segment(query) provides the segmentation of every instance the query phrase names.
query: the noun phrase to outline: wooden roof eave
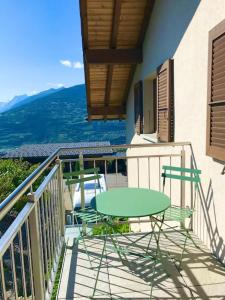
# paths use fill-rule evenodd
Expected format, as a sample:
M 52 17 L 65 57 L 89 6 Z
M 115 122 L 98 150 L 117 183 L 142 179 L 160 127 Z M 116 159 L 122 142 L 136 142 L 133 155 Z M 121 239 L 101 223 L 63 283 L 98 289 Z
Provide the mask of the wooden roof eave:
M 149 20 L 155 0 L 140 0 L 139 2 L 135 2 L 134 8 L 137 7 L 137 17 L 139 12 L 138 7 L 140 2 L 145 4 L 141 26 L 141 30 L 135 47 L 121 48 L 118 42 L 119 31 L 121 19 L 121 13 L 124 13 L 123 5 L 127 5 L 128 2 L 121 0 L 112 0 L 107 2 L 101 1 L 80 0 L 80 9 L 81 21 L 82 39 L 84 60 L 88 113 L 88 119 L 94 119 L 98 118 L 102 120 L 114 118 L 117 115 L 119 120 L 126 118 L 126 101 L 135 71 L 137 64 L 142 63 L 142 45 Z M 88 24 L 88 15 L 91 11 L 91 18 L 89 21 L 97 18 L 98 15 L 107 10 L 108 15 L 107 18 L 112 18 L 112 24 L 110 33 L 110 44 L 106 47 L 97 47 L 94 43 L 94 49 L 91 45 L 90 40 L 90 34 Z M 98 99 L 98 93 L 93 91 L 91 88 L 93 76 L 90 79 L 90 73 L 93 68 L 102 65 L 106 70 L 106 81 L 102 80 L 102 90 L 104 90 L 104 99 L 102 99 L 102 92 L 98 102 L 92 100 L 94 94 L 96 94 L 95 98 Z M 123 66 L 127 65 L 130 69 L 125 83 L 121 81 L 123 86 L 122 96 L 114 103 L 110 100 L 115 92 L 115 87 L 113 92 L 115 77 L 114 72 L 117 67 L 121 66 L 121 72 Z M 100 26 L 101 32 L 98 31 L 99 36 L 105 32 L 105 28 Z M 110 3 L 112 4 L 113 8 L 112 12 L 110 10 Z M 135 8 L 131 11 L 135 16 Z M 91 6 L 91 10 L 88 10 L 89 5 Z M 111 15 L 108 13 L 110 11 Z M 106 19 L 102 17 L 101 19 Z

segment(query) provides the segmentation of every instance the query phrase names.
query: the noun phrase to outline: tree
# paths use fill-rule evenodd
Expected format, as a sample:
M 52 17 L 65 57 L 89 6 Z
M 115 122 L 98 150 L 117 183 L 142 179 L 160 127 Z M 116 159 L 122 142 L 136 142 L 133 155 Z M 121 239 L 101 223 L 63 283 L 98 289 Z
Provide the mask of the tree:
M 0 202 L 1 202 L 17 187 L 36 169 L 38 165 L 33 165 L 25 161 L 21 160 L 0 160 Z M 26 196 L 25 196 L 21 198 L 21 199 L 16 206 L 18 210 L 20 208 L 19 207 L 23 206 L 25 199 L 26 201 Z

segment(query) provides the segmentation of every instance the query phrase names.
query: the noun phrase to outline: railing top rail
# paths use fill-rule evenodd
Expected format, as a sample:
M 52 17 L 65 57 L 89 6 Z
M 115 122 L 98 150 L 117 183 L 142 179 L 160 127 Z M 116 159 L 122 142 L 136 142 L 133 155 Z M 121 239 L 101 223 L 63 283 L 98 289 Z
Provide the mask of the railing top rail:
M 42 163 L 38 168 L 21 183 L 7 198 L 0 203 L 0 220 L 7 214 L 19 199 L 31 186 L 36 180 L 47 168 L 57 157 L 59 150 L 57 150 Z
M 115 145 L 111 145 L 105 146 L 107 145 L 102 146 L 82 147 L 76 148 L 72 147 L 60 148 L 59 151 L 61 152 L 71 150 L 76 150 L 78 153 L 79 151 L 82 152 L 83 150 L 98 149 L 115 149 L 113 150 L 120 149 L 124 149 L 141 148 L 145 148 L 164 147 L 169 147 L 186 146 L 190 146 L 191 144 L 191 142 L 176 142 L 164 143 L 160 142 L 162 143 L 152 143 L 134 144 L 127 144 Z
M 76 150 L 76 152 L 93 149 L 128 149 L 150 147 L 148 148 L 161 147 L 168 147 L 185 146 L 189 146 L 192 144 L 189 142 L 173 142 L 171 143 L 156 143 L 134 144 L 113 145 L 105 146 L 83 147 L 77 148 L 73 147 L 61 148 L 58 149 L 53 153 L 29 176 L 4 200 L 0 204 L 0 220 L 8 213 L 19 199 L 31 186 L 35 181 L 47 168 L 61 153 L 60 152 L 71 150 Z
M 0 240 L 1 241 L 0 246 L 0 260 L 4 254 L 9 246 L 11 242 L 12 242 L 19 230 L 26 220 L 34 206 L 34 203 L 28 202 L 18 215 L 17 217 L 12 223 L 7 230 L 3 235 Z
M 159 154 L 157 155 L 141 155 L 117 156 L 111 156 L 93 157 L 84 157 L 84 161 L 101 161 L 120 160 L 129 159 L 146 158 L 155 158 L 172 157 L 181 157 L 181 154 Z M 76 158 L 72 159 L 62 159 L 62 162 L 74 162 L 79 161 L 79 158 Z
M 34 194 L 37 199 L 40 198 L 43 192 L 57 171 L 59 167 L 59 165 L 56 165 L 50 172 L 48 175 L 40 185 L 37 190 L 36 190 Z

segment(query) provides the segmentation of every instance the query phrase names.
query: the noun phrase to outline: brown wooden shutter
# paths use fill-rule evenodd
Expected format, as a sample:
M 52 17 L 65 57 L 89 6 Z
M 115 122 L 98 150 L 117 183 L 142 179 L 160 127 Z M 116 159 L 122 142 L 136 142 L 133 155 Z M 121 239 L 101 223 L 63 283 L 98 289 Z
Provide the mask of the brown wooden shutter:
M 135 132 L 139 135 L 143 133 L 143 85 L 142 81 L 140 81 L 134 85 L 134 102 L 135 126 Z
M 174 138 L 174 111 L 173 88 L 173 60 L 169 59 L 164 63 L 157 69 L 157 129 L 158 137 L 159 141 L 166 142 L 172 142 Z
M 225 161 L 225 20 L 224 20 L 209 32 L 209 55 L 208 78 L 208 94 L 207 117 L 207 155 L 211 156 L 217 159 Z

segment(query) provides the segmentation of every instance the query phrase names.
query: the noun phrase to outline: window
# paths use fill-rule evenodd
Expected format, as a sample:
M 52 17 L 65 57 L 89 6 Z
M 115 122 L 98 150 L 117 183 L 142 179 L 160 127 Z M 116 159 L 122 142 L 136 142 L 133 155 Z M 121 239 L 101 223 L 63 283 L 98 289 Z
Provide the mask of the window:
M 134 109 L 135 127 L 135 132 L 139 135 L 143 133 L 143 85 L 142 81 L 140 81 L 134 85 Z
M 154 77 L 145 79 L 144 82 L 140 81 L 135 84 L 134 91 L 134 97 L 135 131 L 139 135 L 143 133 L 148 134 L 157 132 L 157 136 L 159 141 L 164 142 L 172 142 L 174 138 L 174 118 L 173 81 L 173 60 L 169 59 L 159 66 L 157 70 L 157 75 L 155 79 Z M 143 91 L 143 84 L 144 86 L 144 94 Z
M 166 142 L 172 142 L 174 138 L 174 102 L 173 95 L 174 97 L 173 88 L 173 60 L 169 59 L 162 64 L 157 70 L 157 133 L 159 141 Z
M 207 144 L 206 151 L 207 155 L 219 160 L 225 161 L 225 20 L 209 31 L 209 47 L 208 70 L 208 88 L 207 111 Z
M 156 133 L 157 128 L 157 124 L 156 119 L 157 114 L 156 89 L 156 80 L 155 75 L 151 77 L 144 80 L 144 105 L 143 103 L 144 110 L 143 117 L 144 115 L 143 133 L 146 134 L 151 134 Z

